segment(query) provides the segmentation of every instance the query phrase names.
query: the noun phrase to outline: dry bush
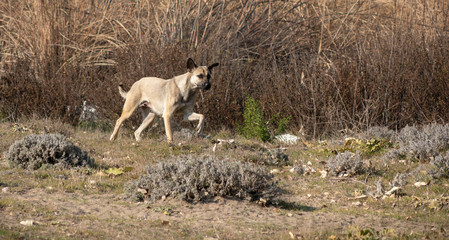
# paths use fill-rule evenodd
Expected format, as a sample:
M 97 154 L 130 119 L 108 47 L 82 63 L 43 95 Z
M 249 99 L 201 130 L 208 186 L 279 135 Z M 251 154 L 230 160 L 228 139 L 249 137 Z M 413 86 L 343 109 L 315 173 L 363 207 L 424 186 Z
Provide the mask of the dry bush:
M 352 176 L 360 173 L 364 171 L 363 164 L 361 157 L 359 153 L 352 153 L 348 151 L 346 151 L 342 153 L 338 153 L 336 156 L 332 157 L 328 160 L 327 167 L 328 171 L 332 174 L 336 176 Z
M 375 139 L 379 139 L 391 141 L 395 141 L 394 140 L 397 134 L 396 132 L 386 127 L 374 126 L 376 127 L 371 127 L 363 134 L 368 138 Z
M 396 140 L 399 146 L 398 149 L 393 150 L 388 154 L 392 157 L 406 157 L 411 160 L 419 160 L 426 161 L 435 157 L 449 148 L 449 124 L 438 124 L 435 123 L 426 125 L 421 128 L 407 126 L 400 131 L 396 138 Z
M 246 95 L 254 97 L 260 103 L 266 119 L 278 113 L 289 117 L 292 130 L 304 126 L 304 132 L 314 137 L 344 128 L 366 129 L 371 126 L 380 125 L 397 129 L 416 122 L 449 121 L 448 101 L 449 97 L 447 76 L 449 67 L 448 31 L 449 5 L 441 1 L 346 1 L 263 1 L 259 0 L 237 1 L 167 1 L 117 1 L 87 0 L 75 1 L 25 0 L 21 1 L 4 1 L 0 3 L 0 33 L 1 51 L 0 68 L 1 114 L 11 119 L 36 114 L 76 123 L 81 113 L 79 109 L 83 100 L 98 107 L 103 118 L 114 120 L 120 112 L 122 104 L 116 86 L 122 81 L 127 87 L 143 76 L 171 77 L 184 72 L 186 57 L 192 57 L 199 63 L 220 62 L 220 68 L 214 71 L 212 91 L 205 93 L 199 98 L 197 106 L 207 117 L 207 128 L 233 127 L 242 122 L 243 106 Z
M 429 174 L 432 178 L 436 179 L 443 178 L 449 178 L 449 152 L 444 153 L 446 154 L 442 154 L 436 157 L 430 161 L 432 168 L 429 172 Z
M 88 156 L 87 152 L 82 150 L 69 141 L 63 136 L 59 134 L 48 134 L 36 135 L 32 134 L 27 136 L 23 139 L 16 142 L 10 146 L 9 150 L 6 154 L 6 159 L 12 167 L 17 167 L 34 170 L 44 167 L 64 168 L 75 167 L 91 167 L 94 163 L 94 159 Z
M 274 180 L 272 175 L 267 173 L 265 169 L 252 164 L 226 160 L 219 160 L 213 157 L 207 156 L 200 159 L 193 156 L 185 156 L 183 157 L 178 157 L 169 161 L 159 163 L 155 166 L 148 166 L 146 173 L 141 176 L 137 181 L 130 183 L 127 187 L 128 195 L 133 198 L 142 199 L 149 199 L 153 201 L 165 197 L 170 197 L 177 198 L 188 201 L 203 201 L 216 196 L 231 197 L 235 197 L 243 199 L 256 200 L 263 198 L 270 201 L 279 191 Z

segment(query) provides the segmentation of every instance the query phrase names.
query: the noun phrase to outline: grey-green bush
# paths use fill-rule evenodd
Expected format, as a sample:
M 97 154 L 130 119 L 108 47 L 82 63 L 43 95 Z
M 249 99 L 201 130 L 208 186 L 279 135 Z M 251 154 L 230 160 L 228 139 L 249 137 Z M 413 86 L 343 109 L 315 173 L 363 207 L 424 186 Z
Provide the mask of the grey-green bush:
M 251 200 L 257 200 L 263 198 L 269 201 L 279 193 L 279 189 L 271 174 L 268 174 L 264 168 L 248 163 L 226 160 L 219 160 L 210 156 L 205 156 L 200 159 L 193 156 L 182 156 L 173 160 L 159 163 L 155 166 L 149 166 L 145 173 L 136 181 L 130 183 L 125 187 L 129 197 L 141 200 L 149 200 L 153 201 L 165 197 L 170 197 L 177 198 L 188 201 L 203 201 L 215 196 L 234 197 Z
M 435 158 L 431 160 L 430 164 L 432 165 L 432 169 L 429 171 L 429 175 L 433 178 L 435 179 L 444 178 L 449 178 L 449 152 L 446 152 L 446 153 L 435 157 Z
M 363 167 L 363 163 L 359 152 L 354 153 L 348 152 L 350 151 L 346 151 L 342 153 L 338 153 L 335 157 L 331 157 L 328 161 L 327 166 L 327 168 L 331 174 L 338 176 L 348 175 L 349 176 L 355 175 L 362 172 L 364 170 Z
M 400 156 L 404 156 L 412 160 L 428 160 L 438 155 L 449 148 L 449 124 L 442 125 L 442 124 L 433 123 L 425 126 L 420 129 L 413 127 L 407 126 L 403 128 L 397 136 L 396 140 L 399 145 L 398 149 L 391 152 L 389 156 L 395 157 Z
M 9 150 L 6 154 L 6 158 L 10 166 L 34 170 L 44 167 L 52 166 L 56 168 L 81 167 L 93 166 L 94 162 L 94 159 L 88 156 L 87 152 L 82 150 L 66 139 L 63 135 L 57 134 L 48 134 L 36 135 L 32 134 L 27 136 L 23 139 L 17 141 L 10 146 Z
M 375 127 L 370 127 L 365 133 L 367 137 L 371 139 L 373 138 L 375 139 L 392 140 L 397 136 L 396 132 L 392 130 L 387 127 L 383 126 L 373 126 Z

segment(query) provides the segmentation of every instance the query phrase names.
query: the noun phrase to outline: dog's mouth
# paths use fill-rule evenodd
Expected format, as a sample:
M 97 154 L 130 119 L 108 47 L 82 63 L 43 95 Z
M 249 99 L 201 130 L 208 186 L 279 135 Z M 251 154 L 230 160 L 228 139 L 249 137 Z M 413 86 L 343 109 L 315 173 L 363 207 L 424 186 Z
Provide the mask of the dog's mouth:
M 205 83 L 196 85 L 198 86 L 197 87 L 202 89 L 205 90 L 209 90 L 211 88 L 211 84 L 208 82 Z

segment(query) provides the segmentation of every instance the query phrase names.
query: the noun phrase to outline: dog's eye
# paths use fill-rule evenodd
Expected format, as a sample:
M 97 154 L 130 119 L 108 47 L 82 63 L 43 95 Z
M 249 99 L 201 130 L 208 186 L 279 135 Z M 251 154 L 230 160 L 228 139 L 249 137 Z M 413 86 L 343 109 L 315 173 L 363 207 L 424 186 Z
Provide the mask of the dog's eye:
M 204 76 L 203 74 L 199 74 L 197 77 L 202 79 Z

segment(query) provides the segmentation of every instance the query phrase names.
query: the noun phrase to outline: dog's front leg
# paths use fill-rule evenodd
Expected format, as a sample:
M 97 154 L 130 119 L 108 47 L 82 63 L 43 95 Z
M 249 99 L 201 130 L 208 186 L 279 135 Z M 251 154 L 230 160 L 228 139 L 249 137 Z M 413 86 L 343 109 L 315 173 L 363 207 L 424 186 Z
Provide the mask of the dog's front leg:
M 197 126 L 196 129 L 197 133 L 199 134 L 202 130 L 204 123 L 204 115 L 193 112 L 185 112 L 184 115 L 184 120 L 187 121 L 193 121 L 197 120 L 199 121 Z
M 171 118 L 172 114 L 171 112 L 166 112 L 168 113 L 164 113 L 163 117 L 164 121 L 164 124 L 167 138 L 167 142 L 170 144 L 172 144 L 173 140 L 172 137 L 171 122 Z

